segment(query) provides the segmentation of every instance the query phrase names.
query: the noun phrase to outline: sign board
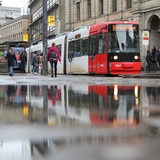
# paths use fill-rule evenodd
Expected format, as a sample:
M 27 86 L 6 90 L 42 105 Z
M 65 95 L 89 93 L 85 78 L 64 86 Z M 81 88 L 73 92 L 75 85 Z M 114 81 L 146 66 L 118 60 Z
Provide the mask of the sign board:
M 149 45 L 149 31 L 143 31 L 142 34 L 142 39 L 143 37 L 142 41 L 143 45 L 146 45 L 144 46 Z
M 55 26 L 55 16 L 48 16 L 48 26 Z
M 23 41 L 28 41 L 28 34 L 23 34 Z

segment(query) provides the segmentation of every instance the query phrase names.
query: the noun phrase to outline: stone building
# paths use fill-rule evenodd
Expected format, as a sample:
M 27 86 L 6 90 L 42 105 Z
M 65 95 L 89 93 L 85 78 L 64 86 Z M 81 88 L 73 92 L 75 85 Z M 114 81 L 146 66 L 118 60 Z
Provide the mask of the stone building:
M 0 6 L 0 25 L 1 25 L 14 19 L 20 16 L 21 16 L 21 8 L 14 7 L 10 7 Z
M 153 46 L 160 47 L 159 39 L 160 35 L 160 1 L 154 0 L 66 0 L 65 17 L 66 22 L 65 29 L 67 30 L 71 30 L 79 26 L 84 25 L 89 25 L 103 21 L 118 21 L 122 20 L 133 21 L 138 21 L 140 26 L 140 45 L 142 61 L 144 61 L 144 58 L 146 54 L 146 50 L 149 49 L 151 50 Z M 142 37 L 143 31 L 149 31 L 149 45 L 144 46 L 143 44 Z
M 151 50 L 153 46 L 160 47 L 159 41 L 160 33 L 160 2 L 156 0 L 47 0 L 48 10 L 48 15 L 54 15 L 56 18 L 54 27 L 48 27 L 48 37 L 50 38 L 55 35 L 60 33 L 74 29 L 80 26 L 90 25 L 93 24 L 104 21 L 118 21 L 122 20 L 131 21 L 135 21 L 139 22 L 140 30 L 139 35 L 140 33 L 140 47 L 142 62 L 146 54 L 146 50 L 149 49 Z M 41 40 L 42 40 L 42 0 L 30 0 L 29 6 L 30 10 L 31 18 L 30 30 L 31 40 L 33 44 Z M 142 35 L 144 31 L 149 31 L 149 45 L 144 46 L 143 44 Z
M 21 16 L 15 19 L 0 26 L 0 43 L 2 43 L 8 41 L 23 41 L 23 36 L 24 34 L 28 34 L 29 17 L 28 15 L 23 15 L 25 16 Z
M 55 36 L 55 35 L 65 31 L 65 8 L 65 0 L 47 0 L 47 15 L 50 16 L 54 16 L 55 18 L 55 25 L 53 26 L 48 26 L 48 38 L 51 38 Z M 29 27 L 30 35 L 31 40 L 32 44 L 36 43 L 42 40 L 43 22 L 43 0 L 30 0 L 29 3 L 30 12 L 31 18 L 30 16 L 31 23 Z

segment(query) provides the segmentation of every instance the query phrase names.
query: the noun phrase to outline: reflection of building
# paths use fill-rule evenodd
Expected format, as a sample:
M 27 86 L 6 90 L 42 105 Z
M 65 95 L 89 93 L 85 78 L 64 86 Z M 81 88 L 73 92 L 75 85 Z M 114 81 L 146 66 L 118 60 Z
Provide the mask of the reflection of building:
M 2 43 L 8 41 L 23 41 L 23 35 L 28 33 L 28 32 L 27 28 L 28 30 L 29 20 L 29 16 L 25 15 L 26 16 L 22 16 L 15 19 L 9 22 L 4 24 L 1 26 L 0 27 L 0 43 Z
M 138 21 L 140 25 L 140 42 L 142 56 L 145 56 L 143 55 L 149 47 L 150 50 L 154 44 L 156 47 L 160 47 L 159 43 L 160 31 L 160 5 L 159 1 L 155 0 L 145 1 L 147 0 L 140 0 L 142 1 L 136 0 L 83 0 L 75 0 L 77 1 L 70 0 L 66 0 L 65 8 L 66 12 L 65 14 L 66 16 L 66 22 L 65 29 L 67 30 L 71 30 L 75 28 L 80 26 L 89 25 L 104 21 L 118 21 L 122 20 L 133 21 Z M 145 48 L 142 44 L 142 33 L 145 29 L 146 30 L 150 32 L 150 41 L 149 45 Z

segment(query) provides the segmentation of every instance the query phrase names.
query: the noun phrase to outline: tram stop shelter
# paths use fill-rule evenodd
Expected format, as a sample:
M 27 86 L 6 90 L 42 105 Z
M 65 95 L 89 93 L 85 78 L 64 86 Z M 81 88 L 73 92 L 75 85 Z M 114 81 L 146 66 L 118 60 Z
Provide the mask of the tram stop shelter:
M 29 45 L 29 42 L 23 41 L 7 41 L 0 44 L 0 73 L 7 73 L 8 71 L 7 61 L 6 58 L 5 58 L 10 47 L 11 48 L 12 48 L 15 53 L 15 55 L 17 50 L 21 52 L 20 53 L 26 49 Z M 15 68 L 13 69 L 20 70 L 20 62 L 21 64 L 20 60 L 17 65 L 14 67 Z

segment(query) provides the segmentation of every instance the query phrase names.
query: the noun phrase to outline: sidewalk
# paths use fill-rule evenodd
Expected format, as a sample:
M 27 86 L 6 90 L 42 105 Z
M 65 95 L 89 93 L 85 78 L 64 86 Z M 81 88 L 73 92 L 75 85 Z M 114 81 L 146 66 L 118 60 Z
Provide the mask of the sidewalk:
M 138 75 L 125 75 L 121 77 L 126 78 L 154 78 L 159 79 L 160 77 L 160 71 L 150 71 L 152 72 L 144 71 L 140 71 L 142 72 Z

